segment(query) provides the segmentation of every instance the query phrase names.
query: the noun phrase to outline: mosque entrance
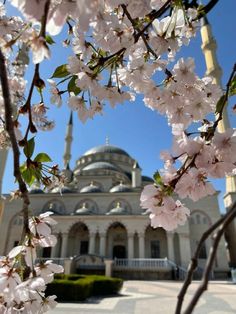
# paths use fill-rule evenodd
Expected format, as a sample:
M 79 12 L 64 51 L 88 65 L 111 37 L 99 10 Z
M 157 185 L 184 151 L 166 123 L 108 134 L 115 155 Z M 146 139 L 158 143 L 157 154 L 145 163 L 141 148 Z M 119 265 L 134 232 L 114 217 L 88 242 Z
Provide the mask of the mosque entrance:
M 126 250 L 125 246 L 121 245 L 115 245 L 113 248 L 113 259 L 116 258 L 126 258 Z

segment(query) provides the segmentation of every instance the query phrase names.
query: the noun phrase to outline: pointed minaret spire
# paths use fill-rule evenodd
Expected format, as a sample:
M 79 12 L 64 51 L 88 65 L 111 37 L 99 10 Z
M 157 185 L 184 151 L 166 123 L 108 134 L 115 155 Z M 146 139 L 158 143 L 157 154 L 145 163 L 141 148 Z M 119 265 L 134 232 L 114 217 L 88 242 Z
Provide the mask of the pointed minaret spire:
M 73 128 L 73 115 L 71 111 L 69 121 L 67 125 L 66 135 L 65 140 L 65 152 L 63 157 L 64 163 L 64 169 L 69 169 L 69 166 L 71 158 L 71 146 L 73 138 L 72 136 Z

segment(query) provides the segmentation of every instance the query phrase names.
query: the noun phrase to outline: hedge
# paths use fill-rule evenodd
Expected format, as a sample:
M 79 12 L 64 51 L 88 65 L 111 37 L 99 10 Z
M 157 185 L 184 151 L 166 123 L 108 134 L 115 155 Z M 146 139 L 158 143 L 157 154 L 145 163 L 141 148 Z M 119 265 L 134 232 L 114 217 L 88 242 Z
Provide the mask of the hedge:
M 92 279 L 93 279 L 92 294 L 92 295 L 96 296 L 103 295 L 109 295 L 118 293 L 121 289 L 123 284 L 123 280 L 119 278 L 114 278 L 96 275 L 92 275 L 88 277 Z
M 70 275 L 65 275 L 56 275 L 55 280 L 51 283 L 47 285 L 46 295 L 57 295 L 57 301 L 67 301 L 71 302 L 82 301 L 86 299 L 91 296 L 107 295 L 116 294 L 119 292 L 122 287 L 123 283 L 122 279 L 118 278 L 113 278 L 104 276 L 92 275 L 84 276 L 86 275 L 78 275 L 74 274 Z

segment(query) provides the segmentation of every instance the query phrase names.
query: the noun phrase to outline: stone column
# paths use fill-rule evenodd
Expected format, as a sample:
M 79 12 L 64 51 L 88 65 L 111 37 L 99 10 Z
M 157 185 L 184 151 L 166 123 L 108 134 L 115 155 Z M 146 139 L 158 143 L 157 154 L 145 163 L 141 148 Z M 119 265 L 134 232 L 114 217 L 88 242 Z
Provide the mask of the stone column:
M 95 240 L 96 234 L 94 233 L 90 233 L 89 246 L 89 254 L 94 254 L 95 252 Z
M 57 239 L 57 242 L 55 246 L 51 248 L 51 252 L 50 257 L 52 258 L 59 257 L 61 256 L 57 256 L 58 254 L 58 235 L 56 234 L 54 234 Z
M 72 259 L 70 258 L 71 259 L 66 259 L 64 262 L 64 273 L 66 274 L 70 274 L 71 273 L 72 263 Z
M 139 258 L 145 258 L 145 238 L 143 233 L 138 233 L 139 250 Z
M 99 252 L 101 256 L 105 256 L 106 252 L 105 254 L 105 248 L 106 248 L 105 244 L 106 240 L 106 235 L 104 233 L 100 233 L 100 245 Z
M 67 253 L 68 239 L 68 235 L 67 233 L 63 233 L 62 236 L 62 241 L 61 252 L 61 256 L 62 258 L 67 257 Z
M 186 267 L 187 267 L 191 259 L 191 250 L 189 234 L 183 233 L 179 233 L 180 252 L 180 256 L 181 266 Z
M 134 233 L 129 233 L 128 236 L 128 258 L 130 259 L 134 258 Z
M 105 262 L 105 276 L 111 277 L 112 276 L 113 264 L 113 260 L 110 260 L 106 259 Z
M 168 259 L 171 261 L 175 262 L 174 249 L 173 238 L 174 240 L 174 234 L 171 232 L 167 232 L 167 238 L 168 254 Z

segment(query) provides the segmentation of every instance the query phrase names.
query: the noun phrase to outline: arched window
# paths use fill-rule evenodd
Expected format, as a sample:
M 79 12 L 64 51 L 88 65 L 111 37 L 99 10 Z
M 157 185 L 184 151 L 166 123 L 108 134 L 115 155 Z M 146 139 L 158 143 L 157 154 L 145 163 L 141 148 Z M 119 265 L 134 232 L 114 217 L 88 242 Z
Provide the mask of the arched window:
M 199 214 L 196 214 L 196 223 L 199 224 L 201 223 L 201 218 Z

